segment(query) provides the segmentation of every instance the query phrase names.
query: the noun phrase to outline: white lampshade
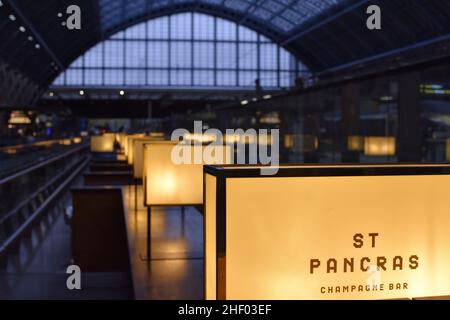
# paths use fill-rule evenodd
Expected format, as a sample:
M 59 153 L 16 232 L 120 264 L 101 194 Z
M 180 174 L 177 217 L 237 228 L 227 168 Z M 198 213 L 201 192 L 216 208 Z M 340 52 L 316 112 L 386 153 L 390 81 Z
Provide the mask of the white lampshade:
M 136 138 L 132 139 L 132 152 L 129 152 L 128 163 L 133 165 L 133 174 L 134 178 L 139 179 L 143 177 L 143 171 L 144 149 L 144 145 L 150 143 L 158 142 L 162 142 L 167 143 L 167 141 L 162 140 L 162 137 L 154 137 L 150 136 L 148 137 Z
M 114 150 L 115 136 L 114 134 L 104 134 L 100 136 L 92 136 L 91 139 L 91 151 L 94 152 L 113 152 Z
M 143 133 L 142 134 L 138 134 L 126 135 L 124 138 L 124 153 L 127 160 L 132 149 L 132 139 L 137 138 L 141 138 L 145 136 Z
M 261 176 L 259 167 L 205 167 L 204 237 L 205 241 L 205 299 L 255 300 L 304 299 L 323 300 L 336 299 L 389 299 L 450 296 L 450 218 L 449 212 L 450 165 L 296 165 L 280 167 L 276 176 Z M 366 290 L 366 285 L 370 285 L 371 290 Z
M 145 198 L 145 205 L 149 206 L 166 205 L 195 205 L 203 203 L 203 164 L 212 164 L 216 163 L 227 164 L 231 163 L 232 155 L 232 149 L 228 146 L 184 146 L 186 153 L 190 153 L 190 164 L 175 164 L 172 158 L 172 152 L 178 145 L 172 142 L 156 143 L 145 144 L 144 149 L 144 171 L 143 175 Z M 214 148 L 215 159 L 206 159 L 202 156 L 198 164 L 194 163 L 194 154 L 201 155 L 212 150 L 206 148 Z

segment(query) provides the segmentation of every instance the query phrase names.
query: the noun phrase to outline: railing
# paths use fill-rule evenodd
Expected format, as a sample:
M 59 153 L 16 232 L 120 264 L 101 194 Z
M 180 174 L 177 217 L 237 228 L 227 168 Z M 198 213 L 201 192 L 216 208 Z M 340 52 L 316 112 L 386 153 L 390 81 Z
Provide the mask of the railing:
M 31 144 L 0 147 L 0 179 L 6 177 L 22 170 L 28 167 L 30 162 L 44 161 L 49 159 L 65 150 L 71 150 L 76 144 L 69 146 L 63 142 L 70 141 L 70 139 L 66 139 L 64 140 L 58 140 L 42 141 Z
M 21 239 L 44 215 L 47 209 L 70 184 L 81 172 L 87 165 L 90 160 L 88 153 L 88 144 L 82 144 L 52 158 L 34 165 L 0 181 L 0 266 L 5 266 L 6 255 L 18 247 Z

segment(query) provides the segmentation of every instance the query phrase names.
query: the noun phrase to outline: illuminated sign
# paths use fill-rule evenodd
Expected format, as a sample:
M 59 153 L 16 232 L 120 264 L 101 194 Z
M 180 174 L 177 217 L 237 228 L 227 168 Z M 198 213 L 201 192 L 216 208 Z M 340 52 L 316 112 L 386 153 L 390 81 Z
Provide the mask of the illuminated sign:
M 308 166 L 281 166 L 276 176 L 262 177 L 257 167 L 205 166 L 205 213 L 204 217 L 205 247 L 205 295 L 207 299 L 387 299 L 441 296 L 450 295 L 450 198 L 447 193 L 450 188 L 450 165 L 376 165 Z

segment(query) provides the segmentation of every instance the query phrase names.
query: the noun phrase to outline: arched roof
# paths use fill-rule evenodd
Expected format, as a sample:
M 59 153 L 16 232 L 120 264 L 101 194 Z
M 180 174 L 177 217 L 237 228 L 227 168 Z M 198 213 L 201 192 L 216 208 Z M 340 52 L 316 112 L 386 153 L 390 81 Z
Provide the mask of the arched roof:
M 47 86 L 64 69 L 73 61 L 95 44 L 105 39 L 110 35 L 129 26 L 150 18 L 185 11 L 196 11 L 218 16 L 236 21 L 261 33 L 290 50 L 312 71 L 317 73 L 332 69 L 352 66 L 355 62 L 360 64 L 375 58 L 382 58 L 390 55 L 428 46 L 433 43 L 448 42 L 450 35 L 450 1 L 434 0 L 421 1 L 401 0 L 201 0 L 50 0 L 43 1 L 28 0 L 1 0 L 0 13 L 0 55 L 3 60 L 20 70 L 41 86 Z M 82 11 L 82 31 L 70 31 L 61 26 L 62 18 L 57 15 L 72 3 L 80 6 Z M 369 4 L 378 4 L 382 10 L 382 30 L 370 31 L 365 27 L 367 16 L 366 9 Z M 24 32 L 18 30 L 19 25 L 26 27 Z M 7 18 L 12 14 L 17 18 L 13 21 Z M 34 49 L 37 43 L 40 49 Z

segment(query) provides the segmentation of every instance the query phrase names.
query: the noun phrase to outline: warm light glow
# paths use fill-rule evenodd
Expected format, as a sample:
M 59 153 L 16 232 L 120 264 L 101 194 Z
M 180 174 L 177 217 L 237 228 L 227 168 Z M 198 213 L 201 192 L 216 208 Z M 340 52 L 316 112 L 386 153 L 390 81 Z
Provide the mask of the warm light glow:
M 227 177 L 225 199 L 226 231 L 226 272 L 226 299 L 388 299 L 450 295 L 450 216 L 448 212 L 450 200 L 447 194 L 450 187 L 450 175 L 400 175 L 396 176 L 361 176 L 237 178 Z M 206 299 L 216 299 L 216 196 L 216 179 L 207 175 L 205 181 L 206 201 L 205 205 L 206 273 Z M 378 257 L 387 261 L 378 276 L 361 270 L 361 259 L 366 258 L 371 259 L 369 263 L 363 262 L 363 266 L 376 264 Z M 369 283 L 384 284 L 384 290 L 343 292 L 343 287 L 365 285 Z M 344 258 L 355 260 L 353 273 L 350 268 L 344 273 Z M 336 261 L 337 270 L 327 271 L 327 262 L 331 259 Z M 363 245 L 358 247 L 354 239 L 356 233 L 364 236 Z M 418 256 L 418 265 L 414 269 L 409 259 L 413 256 Z M 321 263 L 311 272 L 311 259 L 316 259 Z M 403 266 L 394 270 L 394 257 Z M 377 233 L 374 243 L 368 233 Z M 394 289 L 399 282 L 402 288 Z M 327 292 L 332 286 L 334 292 Z
M 120 147 L 120 150 L 123 151 L 125 147 L 124 144 L 125 146 L 125 140 L 127 135 L 124 133 L 117 133 L 116 136 L 116 140 Z
M 396 153 L 396 141 L 395 137 L 364 137 L 364 154 L 367 156 L 394 156 Z
M 151 132 L 150 135 L 151 137 L 158 138 L 164 138 L 165 136 L 166 135 L 162 132 Z
M 133 166 L 133 174 L 135 178 L 139 179 L 143 177 L 143 171 L 144 149 L 144 145 L 150 143 L 161 142 L 165 142 L 159 137 L 150 137 L 146 136 L 148 137 L 136 138 L 132 139 L 133 145 L 133 150 L 130 154 L 131 161 Z
M 72 140 L 70 139 L 62 139 L 61 141 L 60 139 L 60 144 L 62 145 L 67 145 L 65 146 L 70 145 L 72 144 Z
M 207 143 L 216 141 L 217 137 L 217 136 L 212 134 L 208 134 L 202 133 L 204 134 L 193 133 L 189 133 L 184 135 L 183 140 L 191 142 Z
M 113 134 L 103 134 L 105 135 L 97 136 L 92 136 L 91 139 L 91 151 L 94 152 L 113 152 L 114 150 L 115 135 Z
M 73 137 L 73 142 L 76 144 L 80 144 L 82 142 L 82 138 L 80 137 L 75 137 L 74 139 Z
M 304 152 L 312 152 L 318 150 L 319 146 L 319 140 L 317 136 L 311 135 L 290 134 L 286 134 L 284 137 L 284 147 L 291 150 L 295 148 Z
M 292 134 L 286 134 L 284 137 L 284 147 L 287 149 L 293 149 L 294 147 L 294 135 Z
M 216 258 L 216 216 L 215 212 L 216 204 L 216 177 L 206 174 L 205 177 L 205 211 L 208 215 L 208 219 L 204 219 L 206 224 L 204 228 L 205 236 L 204 234 L 205 244 L 205 296 L 209 299 L 216 299 Z
M 450 139 L 447 139 L 446 153 L 446 157 L 447 161 L 450 161 Z
M 228 134 L 230 135 L 225 135 L 224 139 L 226 143 L 228 143 L 232 144 L 237 143 L 241 140 L 241 136 L 236 134 Z
M 231 144 L 239 144 L 237 143 L 244 144 L 253 144 L 256 142 L 255 137 L 256 136 L 244 134 L 240 135 L 241 134 L 226 134 L 224 138 L 225 142 Z
M 280 116 L 278 112 L 272 112 L 265 115 L 260 118 L 260 123 L 265 124 L 279 124 L 281 123 L 281 119 Z
M 130 164 L 133 163 L 129 160 L 131 149 L 132 151 L 132 139 L 135 138 L 141 138 L 145 136 L 142 132 L 141 134 L 138 134 L 126 135 L 124 138 L 123 150 L 125 155 L 128 160 L 129 165 Z
M 350 151 L 364 151 L 364 137 L 360 136 L 348 136 L 347 141 L 347 149 Z
M 12 113 L 11 111 L 10 117 L 8 123 L 11 124 L 15 125 L 24 124 L 31 124 L 31 119 L 22 111 L 13 111 Z
M 259 134 L 258 137 L 258 144 L 261 145 L 267 145 L 269 146 L 273 144 L 273 136 L 270 134 Z
M 162 142 L 145 144 L 144 151 L 144 181 L 146 199 L 145 201 L 146 205 L 176 205 L 199 204 L 203 204 L 203 164 L 208 161 L 204 156 L 210 146 L 185 146 L 182 152 L 188 151 L 190 160 L 188 164 L 177 164 L 172 161 L 172 152 L 177 144 L 174 142 Z M 215 153 L 219 160 L 215 163 L 231 163 L 232 152 L 230 146 L 214 146 Z M 196 153 L 202 157 L 197 165 L 194 160 Z

